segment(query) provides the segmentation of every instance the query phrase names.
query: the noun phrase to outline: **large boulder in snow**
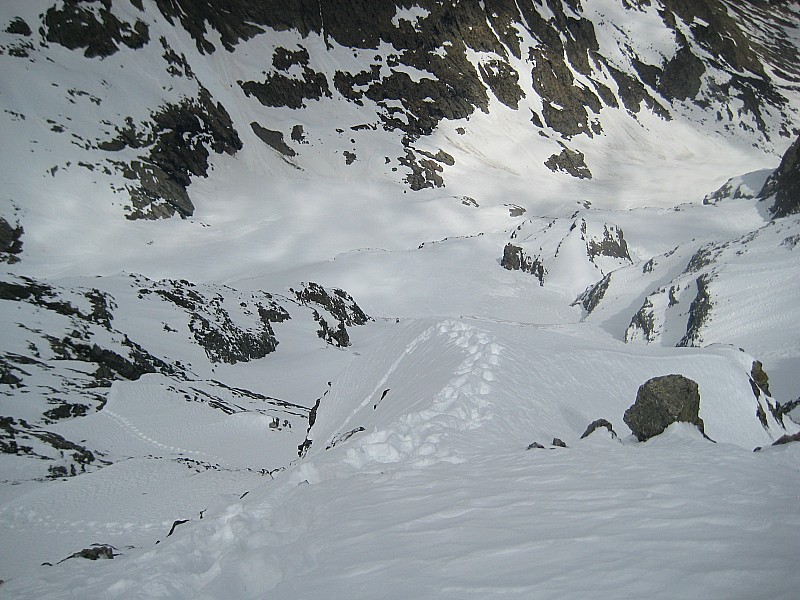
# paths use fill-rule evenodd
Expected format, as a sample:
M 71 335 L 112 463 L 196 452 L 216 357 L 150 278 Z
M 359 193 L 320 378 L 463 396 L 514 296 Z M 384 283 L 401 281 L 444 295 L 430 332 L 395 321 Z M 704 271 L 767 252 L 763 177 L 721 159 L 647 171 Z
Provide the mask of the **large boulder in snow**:
M 700 398 L 698 384 L 692 380 L 677 374 L 671 374 L 650 379 L 639 388 L 635 403 L 624 413 L 624 420 L 639 441 L 644 441 L 661 433 L 673 422 L 687 422 L 695 425 L 704 433 L 704 424 L 699 416 Z

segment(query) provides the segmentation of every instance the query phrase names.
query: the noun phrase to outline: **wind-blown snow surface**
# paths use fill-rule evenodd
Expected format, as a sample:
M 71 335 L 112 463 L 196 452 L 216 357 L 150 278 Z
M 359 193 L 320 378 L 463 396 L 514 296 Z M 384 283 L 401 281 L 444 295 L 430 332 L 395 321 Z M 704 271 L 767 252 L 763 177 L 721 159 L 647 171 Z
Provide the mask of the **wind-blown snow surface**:
M 74 559 L 2 584 L 9 598 L 45 598 L 72 595 L 118 598 L 223 598 L 470 597 L 569 598 L 600 597 L 715 598 L 793 598 L 800 580 L 793 563 L 800 547 L 798 448 L 791 445 L 753 453 L 751 447 L 772 441 L 755 416 L 755 400 L 747 380 L 748 357 L 734 348 L 640 350 L 600 339 L 576 341 L 574 328 L 511 325 L 472 319 L 417 319 L 373 325 L 384 330 L 378 339 L 355 345 L 361 349 L 319 408 L 312 449 L 304 460 L 269 481 L 231 477 L 228 493 L 214 500 L 203 496 L 203 481 L 166 483 L 169 474 L 157 461 L 136 465 L 119 464 L 64 484 L 63 521 L 38 524 L 44 530 L 90 529 L 93 541 L 121 540 L 147 518 L 140 494 L 154 494 L 152 512 L 167 512 L 170 493 L 181 497 L 180 517 L 193 518 L 165 540 L 167 521 L 161 523 L 160 544 L 119 549 L 123 556 L 96 563 Z M 698 381 L 702 397 L 701 414 L 714 445 L 691 427 L 677 425 L 647 443 L 633 443 L 621 418 L 641 380 L 677 371 Z M 6 503 L 2 520 L 12 525 L 4 540 L 35 525 L 36 493 Z M 85 503 L 102 505 L 92 523 L 78 522 L 69 485 L 81 486 Z M 129 431 L 154 416 L 134 406 L 109 406 Z M 589 421 L 608 417 L 625 443 L 612 439 L 604 429 L 579 440 Z M 128 523 L 105 521 L 104 503 L 122 502 Z M 135 473 L 144 478 L 135 498 L 108 489 L 112 480 L 128 494 L 136 487 Z M 567 448 L 549 446 L 554 436 L 566 441 Z M 547 449 L 526 450 L 528 443 L 539 440 Z M 173 445 L 187 444 L 179 435 L 168 437 Z

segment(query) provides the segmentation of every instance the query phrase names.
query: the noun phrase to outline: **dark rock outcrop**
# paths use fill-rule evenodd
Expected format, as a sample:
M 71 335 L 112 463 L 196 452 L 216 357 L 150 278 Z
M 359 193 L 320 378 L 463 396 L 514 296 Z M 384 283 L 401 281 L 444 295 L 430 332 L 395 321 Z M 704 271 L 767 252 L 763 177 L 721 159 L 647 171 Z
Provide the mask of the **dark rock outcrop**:
M 600 256 L 623 259 L 631 263 L 633 262 L 630 256 L 627 244 L 622 229 L 616 226 L 605 224 L 603 230 L 602 238 L 595 238 L 587 239 L 587 252 L 590 260 L 594 260 L 595 257 Z M 585 234 L 586 222 L 582 220 L 582 230 Z
M 228 113 L 222 105 L 214 102 L 207 89 L 200 87 L 196 98 L 185 98 L 180 103 L 164 105 L 151 114 L 151 121 L 138 125 L 128 118 L 125 128 L 118 129 L 116 137 L 99 143 L 98 148 L 110 152 L 116 152 L 126 147 L 144 151 L 142 158 L 121 166 L 125 177 L 135 182 L 128 188 L 132 205 L 129 209 L 128 219 L 154 219 L 179 215 L 185 218 L 193 214 L 194 208 L 187 191 L 193 176 L 207 176 L 210 152 L 233 155 L 242 148 L 242 143 Z
M 712 278 L 711 275 L 705 274 L 697 278 L 696 282 L 697 286 L 697 293 L 690 306 L 686 333 L 683 337 L 677 344 L 678 347 L 685 347 L 696 346 L 702 343 L 702 339 L 701 330 L 710 315 L 713 304 L 709 290 L 708 285 Z
M 554 172 L 561 171 L 579 179 L 592 179 L 592 174 L 585 162 L 584 155 L 582 152 L 563 147 L 561 154 L 552 154 L 544 164 L 549 169 Z
M 277 48 L 273 57 L 273 66 L 280 71 L 286 72 L 294 65 L 302 66 L 302 78 L 291 77 L 281 72 L 269 74 L 263 82 L 239 81 L 239 85 L 246 95 L 255 97 L 262 105 L 270 107 L 286 107 L 294 109 L 306 107 L 305 100 L 318 100 L 324 96 L 331 97 L 331 93 L 326 76 L 320 72 L 316 72 L 309 68 L 309 53 L 303 48 L 298 51 L 291 52 L 281 48 Z
M 16 35 L 20 35 L 25 37 L 29 37 L 32 35 L 32 31 L 30 27 L 27 22 L 23 19 L 19 17 L 15 17 L 9 24 L 5 30 L 8 33 Z
M 296 151 L 286 144 L 284 140 L 284 136 L 282 132 L 267 129 L 256 122 L 251 122 L 251 128 L 256 135 L 265 143 L 284 156 L 288 157 L 292 157 L 296 156 Z
M 588 314 L 591 314 L 596 307 L 600 304 L 610 284 L 613 273 L 609 273 L 603 277 L 601 281 L 590 287 L 575 300 L 572 305 L 581 304 Z
M 137 19 L 133 24 L 121 20 L 111 12 L 111 0 L 101 0 L 93 2 L 68 1 L 48 9 L 44 16 L 45 39 L 49 42 L 56 43 L 72 50 L 82 48 L 87 58 L 105 58 L 119 51 L 120 43 L 132 49 L 140 48 L 149 42 L 149 26 L 143 21 Z M 93 10 L 85 4 L 101 5 Z
M 764 200 L 774 198 L 774 202 L 770 209 L 774 219 L 800 213 L 800 136 L 785 153 L 779 167 L 767 180 L 758 197 Z
M 567 446 L 565 442 L 559 438 L 558 439 L 557 437 L 553 439 L 552 444 L 553 446 L 558 447 L 566 448 Z
M 800 442 L 800 432 L 793 434 L 786 434 L 782 436 L 772 444 L 773 446 L 782 445 L 795 442 Z
M 18 256 L 22 251 L 22 237 L 24 230 L 22 226 L 18 224 L 12 226 L 5 218 L 0 217 L 0 263 L 5 262 L 10 264 L 14 264 L 20 260 Z
M 329 344 L 342 348 L 351 345 L 347 327 L 366 324 L 370 319 L 358 305 L 352 297 L 341 289 L 335 288 L 330 292 L 317 283 L 311 282 L 303 285 L 303 289 L 299 291 L 291 290 L 302 304 L 315 305 L 330 315 L 334 322 L 330 325 L 319 309 L 313 309 L 313 316 L 319 325 L 318 336 Z
M 537 256 L 533 257 L 526 254 L 522 248 L 509 242 L 504 248 L 503 255 L 500 263 L 502 267 L 508 270 L 519 270 L 533 275 L 538 279 L 540 286 L 543 286 L 547 270 L 544 266 L 541 257 Z
M 771 396 L 769 385 L 769 377 L 763 368 L 763 364 L 759 361 L 755 360 L 752 365 L 750 375 L 752 380 L 758 388 L 766 395 Z
M 639 441 L 645 441 L 661 433 L 671 424 L 677 422 L 685 422 L 693 424 L 704 434 L 704 424 L 699 415 L 700 403 L 700 395 L 697 383 L 679 374 L 672 374 L 651 378 L 639 388 L 635 403 L 624 412 L 624 421 Z
M 104 544 L 95 544 L 90 547 L 79 551 L 62 560 L 61 562 L 74 558 L 82 558 L 90 560 L 107 559 L 112 559 L 119 554 L 115 552 L 116 549 L 112 546 Z
M 303 289 L 294 293 L 299 301 L 306 304 L 317 304 L 326 310 L 340 322 L 348 326 L 367 324 L 370 319 L 362 310 L 351 296 L 341 289 L 333 288 L 330 292 L 322 286 L 313 282 L 303 284 Z
M 773 442 L 770 446 L 776 446 L 790 444 L 788 443 L 800 442 L 800 432 L 793 434 L 786 434 L 782 436 Z M 762 451 L 763 447 L 755 447 L 754 452 Z

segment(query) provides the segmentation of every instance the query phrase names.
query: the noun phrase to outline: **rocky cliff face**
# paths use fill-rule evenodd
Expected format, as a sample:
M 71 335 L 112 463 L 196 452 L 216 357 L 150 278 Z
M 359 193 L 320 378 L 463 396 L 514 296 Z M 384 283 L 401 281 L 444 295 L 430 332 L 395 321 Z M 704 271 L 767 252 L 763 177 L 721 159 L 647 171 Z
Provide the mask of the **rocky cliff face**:
M 775 219 L 800 212 L 800 137 L 788 148 L 778 169 L 770 176 L 762 189 L 759 193 L 759 197 L 766 200 L 772 199 L 773 203 L 770 210 Z

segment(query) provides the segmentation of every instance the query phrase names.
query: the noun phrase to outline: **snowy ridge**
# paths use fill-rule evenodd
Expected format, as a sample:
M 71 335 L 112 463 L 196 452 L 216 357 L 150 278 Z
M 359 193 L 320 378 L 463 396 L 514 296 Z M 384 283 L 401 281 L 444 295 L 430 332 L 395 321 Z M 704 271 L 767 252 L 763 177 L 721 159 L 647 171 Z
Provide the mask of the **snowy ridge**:
M 328 431 L 365 429 L 327 448 L 316 443 L 302 462 L 234 503 L 213 505 L 151 551 L 136 551 L 103 569 L 103 580 L 85 581 L 83 592 L 121 597 L 214 598 L 294 597 L 319 593 L 345 594 L 354 577 L 368 594 L 402 585 L 439 597 L 503 592 L 519 598 L 539 590 L 546 598 L 565 587 L 548 578 L 558 573 L 556 557 L 543 556 L 530 568 L 530 553 L 552 546 L 560 560 L 573 561 L 597 552 L 624 560 L 620 547 L 647 549 L 650 557 L 636 569 L 673 554 L 678 542 L 702 549 L 708 561 L 733 560 L 755 579 L 736 578 L 745 589 L 766 584 L 759 566 L 736 562 L 744 539 L 756 557 L 775 544 L 786 550 L 797 546 L 785 529 L 797 520 L 791 502 L 792 487 L 782 483 L 776 496 L 760 493 L 762 482 L 783 481 L 790 472 L 780 458 L 791 449 L 756 454 L 735 444 L 769 443 L 772 436 L 759 424 L 745 366 L 750 358 L 733 349 L 707 349 L 688 356 L 681 349 L 632 352 L 621 346 L 612 352 L 590 343 L 577 352 L 570 333 L 483 323 L 423 322 L 384 325 L 396 329 L 387 361 L 387 347 L 360 356 L 339 381 L 336 390 L 319 405 L 317 437 L 339 414 L 341 425 Z M 645 445 L 628 440 L 620 417 L 638 381 L 656 373 L 683 372 L 699 381 L 706 432 L 719 443 L 701 439 L 699 432 L 678 425 Z M 635 569 L 601 559 L 575 577 L 568 588 L 578 595 L 590 585 L 606 593 L 625 585 L 624 597 L 636 596 Z M 8 582 L 17 597 L 56 597 L 65 568 L 78 579 L 97 567 L 62 564 L 23 587 Z M 731 581 L 678 562 L 692 576 L 676 585 L 657 578 L 671 593 L 695 590 L 724 594 Z M 580 431 L 599 413 L 608 416 L 626 443 L 622 444 L 600 432 L 580 441 Z M 569 447 L 526 452 L 527 442 L 559 435 Z M 767 585 L 777 597 L 786 597 L 793 584 L 783 575 Z M 388 387 L 386 395 L 367 394 L 379 405 L 364 402 L 360 390 L 376 390 Z M 674 481 L 654 475 L 656 463 L 661 474 L 673 470 L 683 475 Z M 711 488 L 729 500 L 702 500 Z M 783 551 L 772 565 L 779 571 L 790 556 Z M 588 402 L 558 403 L 565 392 Z M 610 581 L 593 579 L 608 569 L 617 574 Z M 388 368 L 377 372 L 374 357 L 379 357 Z M 746 513 L 748 522 L 744 532 L 738 520 Z M 613 524 L 624 514 L 628 528 Z M 477 561 L 489 566 L 476 571 Z M 431 541 L 420 548 L 420 537 Z M 419 574 L 409 579 L 408 568 Z

